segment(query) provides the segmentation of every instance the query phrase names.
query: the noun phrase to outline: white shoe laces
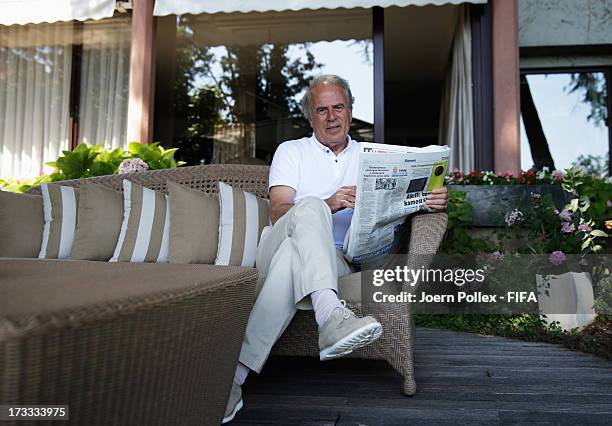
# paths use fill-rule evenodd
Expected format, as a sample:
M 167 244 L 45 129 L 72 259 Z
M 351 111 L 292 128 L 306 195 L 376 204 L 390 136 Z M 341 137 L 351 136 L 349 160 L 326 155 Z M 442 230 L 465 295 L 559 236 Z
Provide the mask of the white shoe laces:
M 346 306 L 346 301 L 342 299 L 340 301 L 342 308 L 340 308 L 341 312 L 342 315 L 344 319 L 348 319 L 351 317 L 352 311 L 349 310 Z

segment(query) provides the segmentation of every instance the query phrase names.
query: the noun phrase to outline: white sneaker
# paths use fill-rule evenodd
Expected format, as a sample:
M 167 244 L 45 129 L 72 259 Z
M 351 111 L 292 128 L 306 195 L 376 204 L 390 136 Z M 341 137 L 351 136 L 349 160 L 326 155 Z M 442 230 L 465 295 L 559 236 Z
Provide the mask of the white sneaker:
M 225 414 L 221 424 L 227 423 L 233 420 L 236 414 L 243 406 L 242 394 L 240 385 L 234 382 L 232 385 L 232 387 L 226 408 Z
M 382 325 L 372 317 L 368 316 L 359 319 L 352 311 L 345 307 L 345 302 L 342 300 L 344 307 L 335 308 L 319 330 L 319 337 L 320 359 L 322 361 L 333 359 L 349 354 L 356 349 L 367 345 L 378 339 L 382 333 Z

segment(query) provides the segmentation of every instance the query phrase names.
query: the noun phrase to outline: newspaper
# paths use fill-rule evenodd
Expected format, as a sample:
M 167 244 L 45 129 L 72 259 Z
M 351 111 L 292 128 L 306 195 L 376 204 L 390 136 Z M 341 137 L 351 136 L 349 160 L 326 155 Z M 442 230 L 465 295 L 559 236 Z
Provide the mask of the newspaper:
M 446 146 L 434 145 L 422 148 L 370 143 L 360 143 L 358 178 L 356 190 L 356 203 L 351 223 L 344 242 L 345 257 L 351 262 L 358 265 L 373 262 L 390 252 L 396 232 L 407 216 L 417 211 L 426 209 L 425 202 L 426 197 L 432 190 L 443 186 L 450 153 L 450 149 Z

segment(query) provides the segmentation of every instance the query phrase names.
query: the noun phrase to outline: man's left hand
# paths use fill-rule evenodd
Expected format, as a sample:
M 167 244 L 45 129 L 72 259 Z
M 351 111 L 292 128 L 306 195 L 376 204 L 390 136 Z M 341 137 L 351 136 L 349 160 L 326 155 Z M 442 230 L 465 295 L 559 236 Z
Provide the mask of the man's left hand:
M 427 207 L 431 209 L 438 210 L 443 210 L 447 208 L 448 202 L 448 191 L 447 187 L 441 187 L 443 188 L 434 189 L 431 194 L 427 196 L 426 203 Z

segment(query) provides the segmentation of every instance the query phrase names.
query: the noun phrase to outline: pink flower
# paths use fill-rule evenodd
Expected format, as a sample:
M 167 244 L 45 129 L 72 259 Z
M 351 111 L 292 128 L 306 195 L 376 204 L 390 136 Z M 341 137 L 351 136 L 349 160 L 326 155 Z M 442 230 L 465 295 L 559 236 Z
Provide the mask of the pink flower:
M 592 230 L 593 229 L 589 226 L 585 224 L 582 224 L 580 225 L 576 228 L 580 231 L 588 232 Z
M 498 251 L 494 251 L 488 256 L 489 260 L 494 261 L 499 261 L 503 260 L 504 256 L 504 254 Z
M 563 171 L 559 170 L 554 170 L 551 174 L 552 180 L 558 182 L 562 182 L 564 177 L 564 175 Z
M 571 221 L 573 217 L 573 215 L 571 212 L 567 210 L 564 210 L 559 213 L 559 217 L 563 220 L 567 222 Z
M 508 226 L 511 226 L 515 224 L 515 223 L 519 223 L 523 221 L 523 214 L 520 210 L 516 209 L 506 213 L 505 217 L 505 221 Z
M 550 263 L 556 266 L 558 266 L 564 263 L 566 259 L 565 254 L 561 251 L 554 251 L 554 252 L 550 254 L 549 259 Z
M 570 233 L 574 232 L 575 228 L 574 225 L 567 222 L 564 222 L 560 230 L 565 233 Z

